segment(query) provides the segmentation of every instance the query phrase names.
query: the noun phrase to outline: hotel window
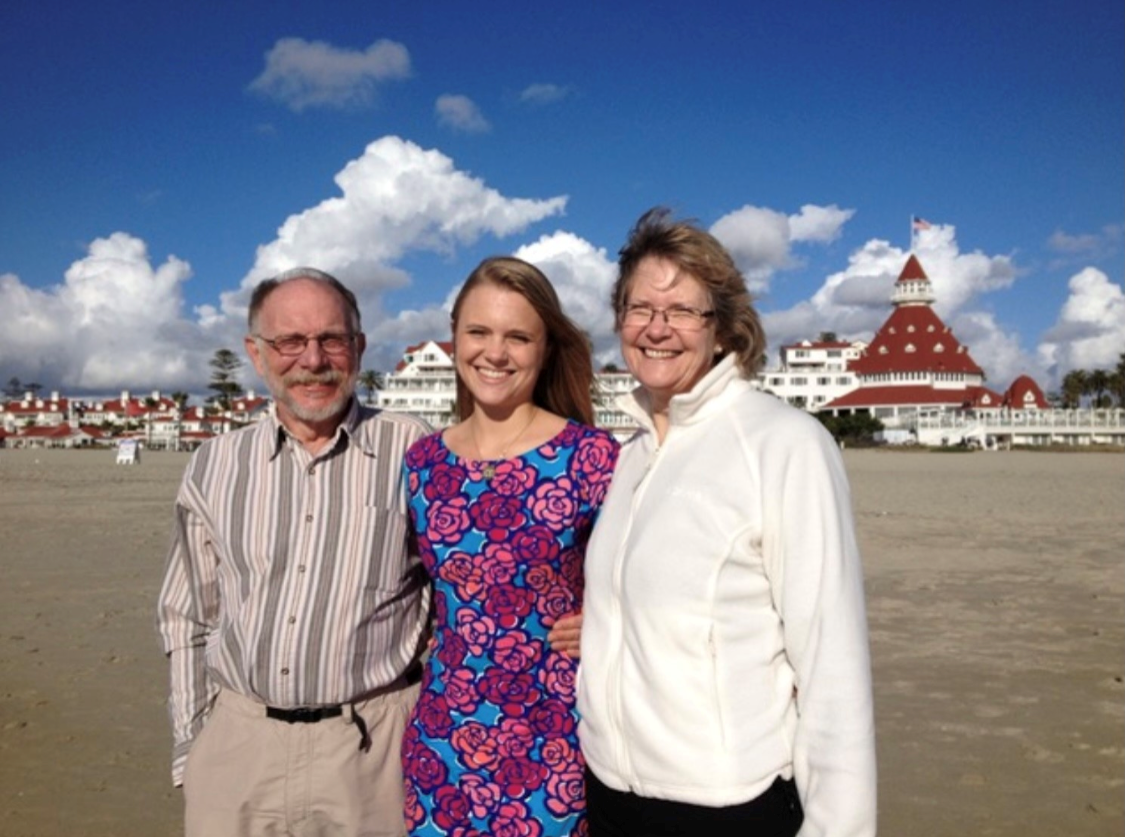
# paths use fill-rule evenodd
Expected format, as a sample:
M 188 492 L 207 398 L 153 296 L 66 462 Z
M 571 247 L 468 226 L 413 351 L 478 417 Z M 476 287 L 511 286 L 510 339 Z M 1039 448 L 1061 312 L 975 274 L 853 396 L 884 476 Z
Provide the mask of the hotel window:
M 831 378 L 827 377 L 818 377 L 817 380 L 817 386 L 827 386 L 831 384 Z
M 791 382 L 793 386 L 803 386 L 807 385 L 807 378 L 803 377 L 794 377 Z

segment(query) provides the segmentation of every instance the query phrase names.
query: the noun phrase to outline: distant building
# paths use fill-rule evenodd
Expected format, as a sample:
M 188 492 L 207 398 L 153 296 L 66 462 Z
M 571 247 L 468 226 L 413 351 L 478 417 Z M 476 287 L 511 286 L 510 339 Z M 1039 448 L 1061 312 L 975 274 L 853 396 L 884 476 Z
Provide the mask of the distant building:
M 860 357 L 867 345 L 864 341 L 847 342 L 834 340 L 822 341 L 803 340 L 797 343 L 782 346 L 779 353 L 780 368 L 761 372 L 758 382 L 763 389 L 785 400 L 792 405 L 814 412 L 829 402 L 855 389 L 858 384 L 857 376 L 849 367 L 852 362 Z
M 855 388 L 821 405 L 819 409 L 835 415 L 862 412 L 873 415 L 892 427 L 921 413 L 957 410 L 999 410 L 1004 399 L 1002 395 L 984 386 L 985 373 L 933 309 L 934 295 L 932 285 L 916 256 L 911 254 L 896 282 L 892 297 L 893 311 L 869 344 L 847 366 L 856 379 Z

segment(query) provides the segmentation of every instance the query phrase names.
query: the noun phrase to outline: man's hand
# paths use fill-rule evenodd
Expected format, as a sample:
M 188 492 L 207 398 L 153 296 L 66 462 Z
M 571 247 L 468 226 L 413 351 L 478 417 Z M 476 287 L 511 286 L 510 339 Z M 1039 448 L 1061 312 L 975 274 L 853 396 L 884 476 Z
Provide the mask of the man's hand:
M 548 634 L 548 640 L 552 649 L 574 659 L 580 659 L 580 640 L 583 617 L 580 611 L 559 617 Z

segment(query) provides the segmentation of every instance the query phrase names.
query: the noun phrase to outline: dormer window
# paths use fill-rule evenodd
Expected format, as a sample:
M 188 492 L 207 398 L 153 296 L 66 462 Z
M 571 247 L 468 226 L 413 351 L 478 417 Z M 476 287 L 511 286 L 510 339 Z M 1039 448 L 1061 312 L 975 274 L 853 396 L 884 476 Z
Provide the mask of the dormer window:
M 888 349 L 885 345 L 881 345 L 879 348 L 879 353 L 880 355 L 884 355 L 888 353 Z
M 931 323 L 927 328 L 927 332 L 932 333 L 935 331 L 935 327 Z
M 936 353 L 942 353 L 945 349 L 943 344 L 937 343 L 932 350 Z
M 914 325 L 911 324 L 907 326 L 907 331 L 908 333 L 912 333 L 916 330 L 915 329 Z
M 905 347 L 905 351 L 908 353 L 913 353 L 917 350 L 913 343 L 908 343 Z

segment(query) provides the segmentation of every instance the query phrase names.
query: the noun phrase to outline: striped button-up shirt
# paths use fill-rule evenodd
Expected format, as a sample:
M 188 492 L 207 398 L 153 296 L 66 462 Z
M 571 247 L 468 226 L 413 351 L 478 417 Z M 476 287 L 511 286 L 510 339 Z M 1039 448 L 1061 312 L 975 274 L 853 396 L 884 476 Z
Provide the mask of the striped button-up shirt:
M 177 498 L 174 532 L 158 608 L 158 629 L 171 665 L 170 712 L 174 734 L 173 781 L 180 785 L 188 752 L 221 687 L 284 708 L 342 704 L 396 681 L 419 655 L 429 603 L 429 587 L 415 550 L 408 548 L 409 527 L 400 469 L 407 447 L 430 431 L 424 422 L 406 415 L 376 412 L 353 402 L 333 441 L 314 456 L 284 430 L 274 414 L 252 427 L 223 435 L 203 445 L 190 460 Z

